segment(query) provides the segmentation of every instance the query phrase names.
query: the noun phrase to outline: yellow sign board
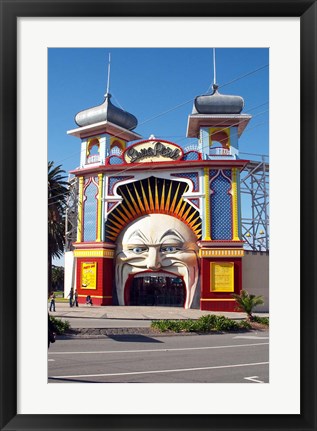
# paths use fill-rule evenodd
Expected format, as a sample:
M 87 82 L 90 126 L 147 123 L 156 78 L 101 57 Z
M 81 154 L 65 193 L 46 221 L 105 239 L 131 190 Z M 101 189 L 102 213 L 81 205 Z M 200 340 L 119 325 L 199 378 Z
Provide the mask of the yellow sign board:
M 224 263 L 211 262 L 211 292 L 234 292 L 234 262 L 222 262 Z
M 82 262 L 81 271 L 81 285 L 82 289 L 97 289 L 97 262 Z

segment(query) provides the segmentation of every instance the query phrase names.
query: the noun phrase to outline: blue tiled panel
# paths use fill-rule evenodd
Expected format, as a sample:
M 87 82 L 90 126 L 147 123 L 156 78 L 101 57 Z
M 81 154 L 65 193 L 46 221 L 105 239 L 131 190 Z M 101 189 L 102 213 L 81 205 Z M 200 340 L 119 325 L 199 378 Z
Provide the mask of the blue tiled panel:
M 189 179 L 193 182 L 193 190 L 194 192 L 199 191 L 199 180 L 198 173 L 196 172 L 191 173 L 190 171 L 190 173 L 178 174 L 171 174 L 172 177 L 180 178 L 184 178 Z
M 115 156 L 111 156 L 109 159 L 109 163 L 110 165 L 114 165 L 123 164 L 124 163 L 122 159 L 122 158 Z
M 199 155 L 198 153 L 194 151 L 190 151 L 190 152 L 185 153 L 183 157 L 183 160 L 199 160 Z
M 211 193 L 211 234 L 213 240 L 232 240 L 232 218 L 231 195 L 229 192 L 231 188 L 231 184 L 227 178 L 225 178 L 221 173 L 211 182 L 211 189 L 214 193 Z
M 221 170 L 221 174 L 222 173 L 231 180 L 231 171 L 232 173 L 231 169 L 224 169 L 226 170 Z M 210 179 L 211 179 L 215 176 L 216 176 L 219 170 L 215 169 L 211 169 L 210 172 Z
M 114 195 L 114 188 L 115 184 L 121 181 L 131 179 L 134 177 L 132 176 L 113 176 L 115 177 L 110 176 L 109 178 L 108 187 L 108 194 L 110 195 Z
M 231 170 L 229 169 L 227 169 L 223 171 L 224 175 L 231 179 Z
M 97 201 L 96 196 L 98 191 L 96 186 L 94 183 L 90 183 L 86 189 L 85 192 L 86 199 L 84 203 L 84 241 L 96 241 L 96 231 L 97 209 Z

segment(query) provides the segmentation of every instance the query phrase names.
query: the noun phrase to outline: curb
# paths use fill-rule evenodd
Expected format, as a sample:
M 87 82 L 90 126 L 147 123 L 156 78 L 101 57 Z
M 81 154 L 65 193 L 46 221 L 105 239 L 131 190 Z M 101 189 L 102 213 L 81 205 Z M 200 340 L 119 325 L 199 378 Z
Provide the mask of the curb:
M 95 339 L 108 337 L 115 336 L 141 336 L 156 337 L 176 336 L 207 335 L 232 334 L 247 333 L 267 331 L 263 329 L 242 329 L 234 331 L 222 331 L 200 332 L 158 332 L 150 328 L 138 327 L 140 328 L 86 328 L 74 330 L 74 329 L 69 332 L 62 335 L 57 335 L 56 338 L 61 340 L 66 339 L 88 339 L 86 338 Z

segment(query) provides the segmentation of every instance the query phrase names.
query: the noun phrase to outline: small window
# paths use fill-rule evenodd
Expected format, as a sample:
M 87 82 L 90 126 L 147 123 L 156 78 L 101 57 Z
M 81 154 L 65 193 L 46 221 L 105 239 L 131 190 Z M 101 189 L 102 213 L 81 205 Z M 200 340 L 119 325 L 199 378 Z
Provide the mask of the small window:
M 100 158 L 99 149 L 100 144 L 98 139 L 93 139 L 88 143 L 87 152 L 87 163 L 94 163 L 99 162 Z
M 228 131 L 223 129 L 216 129 L 211 128 L 210 131 L 210 155 L 229 155 L 231 154 L 230 149 L 230 140 Z
M 118 155 L 118 156 L 122 155 L 122 154 L 125 149 L 125 145 L 124 141 L 123 141 L 116 139 L 111 142 L 110 151 L 110 155 Z

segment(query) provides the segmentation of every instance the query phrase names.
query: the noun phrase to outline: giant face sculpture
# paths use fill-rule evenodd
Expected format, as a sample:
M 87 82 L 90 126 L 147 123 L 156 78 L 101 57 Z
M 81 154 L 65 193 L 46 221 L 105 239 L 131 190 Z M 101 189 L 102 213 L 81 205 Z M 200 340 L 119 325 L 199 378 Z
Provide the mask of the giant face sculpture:
M 136 276 L 140 277 L 143 272 L 145 275 L 166 274 L 167 277 L 177 277 L 182 279 L 185 285 L 186 293 L 185 308 L 190 308 L 193 304 L 193 302 L 198 285 L 199 277 L 199 267 L 197 253 L 198 248 L 196 244 L 197 238 L 192 230 L 184 223 L 178 219 L 169 215 L 153 213 L 139 218 L 135 221 L 129 224 L 119 235 L 117 241 L 116 272 L 116 286 L 119 305 L 125 305 L 126 289 L 129 289 L 130 282 L 132 276 Z

